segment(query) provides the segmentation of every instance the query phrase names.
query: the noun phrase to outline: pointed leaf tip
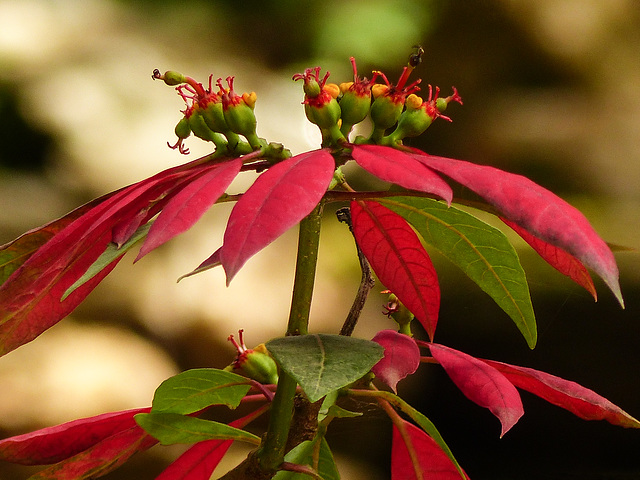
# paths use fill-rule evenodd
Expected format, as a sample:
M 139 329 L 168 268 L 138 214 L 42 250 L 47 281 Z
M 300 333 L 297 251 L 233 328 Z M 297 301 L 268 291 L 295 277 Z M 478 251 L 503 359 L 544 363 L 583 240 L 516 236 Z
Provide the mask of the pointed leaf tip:
M 519 394 L 513 384 L 501 373 L 495 368 L 482 361 L 464 353 L 442 345 L 432 343 L 428 345 L 432 355 L 444 369 L 451 379 L 467 398 L 477 404 L 490 410 L 500 421 L 502 426 L 501 437 L 514 426 L 524 413 L 523 406 Z
M 619 272 L 612 251 L 596 232 L 582 213 L 574 207 L 550 191 L 523 176 L 506 172 L 496 168 L 448 158 L 433 156 L 414 150 L 412 156 L 431 168 L 447 176 L 470 189 L 485 199 L 506 217 L 542 240 L 565 250 L 593 270 L 603 279 L 623 308 L 624 304 L 619 283 Z

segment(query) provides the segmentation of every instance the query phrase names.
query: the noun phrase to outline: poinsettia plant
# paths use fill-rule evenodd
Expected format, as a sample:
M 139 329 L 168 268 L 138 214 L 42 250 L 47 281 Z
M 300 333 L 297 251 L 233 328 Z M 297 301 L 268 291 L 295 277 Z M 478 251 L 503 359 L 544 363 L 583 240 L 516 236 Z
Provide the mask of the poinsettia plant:
M 424 364 L 438 364 L 471 401 L 490 410 L 498 419 L 504 436 L 524 413 L 518 389 L 532 393 L 587 420 L 605 420 L 617 426 L 640 428 L 638 420 L 586 387 L 537 370 L 479 358 L 435 342 L 441 296 L 438 277 L 424 244 L 428 244 L 464 271 L 510 317 L 531 349 L 537 342 L 536 321 L 525 274 L 515 250 L 504 233 L 471 214 L 475 208 L 493 214 L 523 238 L 545 261 L 597 297 L 588 269 L 599 275 L 624 307 L 613 252 L 576 208 L 527 178 L 491 167 L 432 155 L 404 145 L 404 139 L 420 135 L 447 110 L 450 103 L 463 103 L 455 87 L 447 97 L 429 84 L 425 98 L 418 96 L 421 80 L 408 82 L 424 51 L 418 46 L 395 84 L 377 70 L 370 79 L 359 76 L 352 57 L 353 80 L 336 86 L 316 66 L 292 77 L 303 84 L 305 116 L 321 130 L 322 142 L 318 149 L 294 155 L 282 145 L 257 137 L 254 93 L 236 93 L 233 76 L 204 84 L 174 71 L 154 71 L 152 77 L 174 87 L 187 105 L 175 129 L 178 140 L 168 146 L 188 155 L 185 141 L 191 134 L 214 145 L 213 153 L 107 194 L 3 246 L 0 251 L 0 351 L 3 355 L 29 342 L 71 313 L 116 265 L 129 249 L 140 246 L 135 261 L 192 227 L 208 209 L 225 202 L 235 202 L 227 223 L 222 245 L 187 277 L 221 265 L 229 283 L 250 258 L 292 227 L 299 224 L 299 240 L 290 315 L 281 337 L 248 349 L 242 331 L 229 337 L 238 355 L 227 367 L 188 370 L 166 380 L 157 388 L 151 406 L 82 419 L 0 441 L 0 460 L 29 465 L 48 465 L 32 479 L 89 479 L 105 475 L 137 453 L 155 445 L 188 444 L 192 446 L 156 478 L 163 480 L 208 480 L 234 441 L 256 446 L 246 460 L 220 478 L 300 478 L 335 479 L 340 477 L 325 435 L 334 418 L 360 417 L 363 413 L 345 408 L 348 398 L 368 399 L 388 415 L 392 429 L 391 472 L 392 479 L 444 479 L 469 478 L 433 422 L 397 394 L 397 384 Z M 323 210 L 328 203 L 342 204 L 337 214 L 352 232 L 363 276 L 351 309 L 335 334 L 312 333 L 308 328 Z M 382 313 L 396 320 L 370 340 L 351 336 L 374 282 L 374 274 L 390 295 Z M 341 168 L 350 161 L 392 186 L 386 191 L 356 191 Z M 255 406 L 250 412 L 226 424 L 201 416 L 216 404 L 233 409 L 242 404 Z M 260 174 L 244 193 L 226 193 L 232 180 L 248 170 Z M 262 414 L 269 415 L 265 433 L 259 437 L 244 428 Z M 453 197 L 452 181 L 478 194 L 473 203 Z M 369 117 L 373 126 L 368 136 L 354 136 L 353 127 Z

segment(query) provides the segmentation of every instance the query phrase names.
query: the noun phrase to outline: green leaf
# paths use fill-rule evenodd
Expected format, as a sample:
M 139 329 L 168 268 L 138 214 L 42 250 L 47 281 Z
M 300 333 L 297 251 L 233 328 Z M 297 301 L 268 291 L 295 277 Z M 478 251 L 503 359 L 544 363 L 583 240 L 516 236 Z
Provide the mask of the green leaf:
M 155 390 L 151 413 L 165 413 L 188 414 L 197 412 L 211 405 L 225 405 L 231 408 L 236 408 L 246 394 L 250 387 L 249 382 L 245 377 L 218 369 L 205 368 L 188 370 L 166 380 Z
M 337 335 L 315 334 L 311 335 L 293 336 L 278 338 L 270 341 L 265 345 L 280 367 L 293 378 L 297 381 L 308 397 L 311 402 L 315 402 L 330 392 L 343 387 L 357 380 L 363 376 L 382 358 L 384 351 L 382 347 L 376 343 L 367 340 Z
M 259 445 L 260 441 L 259 437 L 243 430 L 218 422 L 205 420 L 173 413 L 151 413 L 147 414 L 138 414 L 134 417 L 138 425 L 164 445 L 181 444 L 191 444 L 207 440 L 217 439 L 226 440 L 237 440 Z
M 318 465 L 317 474 L 324 480 L 340 480 L 340 476 L 331 451 L 325 438 L 322 436 L 318 460 Z M 303 442 L 289 451 L 285 457 L 285 462 L 313 466 L 313 452 L 318 440 L 317 436 L 316 439 Z M 274 480 L 309 480 L 309 476 L 301 473 L 297 473 L 289 471 L 280 471 L 274 476 Z
M 448 207 L 439 202 L 429 199 L 417 197 L 395 197 L 376 200 L 406 219 L 426 241 L 440 251 L 447 258 L 459 267 L 509 315 L 523 335 L 530 348 L 534 348 L 537 341 L 537 330 L 535 317 L 525 274 L 515 250 L 507 238 L 502 232 L 471 215 L 454 207 Z
M 61 298 L 63 302 L 71 293 L 94 277 L 115 260 L 122 256 L 138 242 L 146 236 L 153 222 L 140 226 L 137 230 L 124 244 L 119 247 L 114 242 L 110 243 L 105 250 L 78 280 L 71 285 L 64 293 Z

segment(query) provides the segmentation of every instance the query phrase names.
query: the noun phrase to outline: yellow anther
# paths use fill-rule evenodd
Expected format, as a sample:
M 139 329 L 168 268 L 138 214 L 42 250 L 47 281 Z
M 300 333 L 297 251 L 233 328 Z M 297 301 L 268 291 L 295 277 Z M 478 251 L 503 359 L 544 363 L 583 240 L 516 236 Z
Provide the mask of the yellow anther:
M 405 106 L 409 109 L 414 109 L 416 110 L 420 108 L 423 103 L 423 99 L 420 97 L 414 94 L 410 94 L 407 98 L 405 102 Z
M 355 82 L 344 82 L 339 85 L 340 92 L 344 93 L 349 90 L 354 83 Z
M 388 86 L 381 84 L 374 84 L 372 87 L 371 91 L 374 98 L 378 98 L 379 96 L 383 95 L 388 92 L 389 88 Z
M 338 97 L 340 93 L 340 87 L 336 84 L 332 83 L 329 83 L 325 84 L 324 88 L 331 96 L 334 99 Z
M 255 107 L 256 99 L 257 101 L 257 96 L 255 92 L 250 92 L 252 93 L 244 93 L 242 94 L 242 98 L 245 104 L 251 108 L 253 109 Z

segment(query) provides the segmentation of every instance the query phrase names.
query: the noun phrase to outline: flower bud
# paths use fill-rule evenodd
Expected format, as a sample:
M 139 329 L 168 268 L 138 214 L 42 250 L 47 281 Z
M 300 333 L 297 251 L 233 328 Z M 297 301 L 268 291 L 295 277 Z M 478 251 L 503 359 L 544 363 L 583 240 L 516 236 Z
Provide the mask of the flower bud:
M 340 92 L 339 87 L 334 84 L 326 84 L 329 75 L 328 71 L 322 80 L 319 79 L 320 66 L 313 69 L 306 69 L 304 74 L 297 74 L 293 76 L 293 80 L 304 80 L 303 89 L 305 93 L 305 99 L 303 103 L 305 106 L 305 113 L 309 121 L 313 123 L 319 127 L 323 135 L 323 143 L 337 144 L 345 141 L 344 135 L 340 132 L 339 125 L 341 113 L 341 109 L 336 99 Z
M 387 304 L 383 306 L 384 311 L 383 312 L 386 316 L 395 320 L 399 327 L 398 331 L 409 336 L 413 336 L 410 326 L 414 316 L 398 299 L 396 295 L 387 290 L 381 293 L 388 293 L 389 295 Z
M 369 112 L 371 107 L 371 94 L 372 82 L 365 78 L 361 79 L 357 74 L 355 59 L 351 57 L 351 61 L 354 73 L 354 81 L 341 84 L 340 89 L 343 94 L 339 102 L 341 110 L 341 116 L 342 124 L 340 128 L 343 135 L 347 136 L 355 124 L 359 123 L 365 119 Z
M 227 77 L 228 89 L 222 88 L 221 79 L 218 79 L 218 85 L 220 89 L 220 95 L 222 102 L 224 120 L 231 131 L 245 137 L 253 149 L 259 149 L 265 146 L 266 142 L 258 137 L 256 134 L 257 121 L 254 112 L 256 97 L 255 91 L 249 94 L 245 93 L 241 96 L 236 94 L 233 88 L 233 83 L 234 77 Z
M 159 70 L 155 69 L 152 76 L 153 79 L 158 79 L 163 80 L 166 84 L 170 86 L 174 86 L 182 84 L 186 82 L 185 76 L 178 72 L 174 71 L 167 71 L 162 75 Z
M 242 328 L 239 332 L 239 345 L 231 334 L 227 339 L 236 347 L 238 354 L 232 364 L 225 369 L 243 375 L 264 384 L 276 384 L 278 380 L 277 366 L 275 362 L 268 352 L 264 344 L 259 345 L 253 349 L 247 349 L 244 343 Z

